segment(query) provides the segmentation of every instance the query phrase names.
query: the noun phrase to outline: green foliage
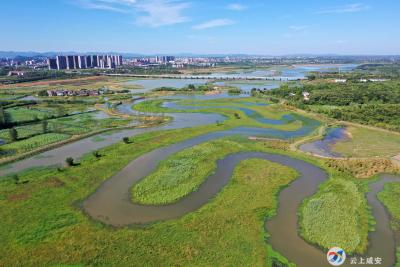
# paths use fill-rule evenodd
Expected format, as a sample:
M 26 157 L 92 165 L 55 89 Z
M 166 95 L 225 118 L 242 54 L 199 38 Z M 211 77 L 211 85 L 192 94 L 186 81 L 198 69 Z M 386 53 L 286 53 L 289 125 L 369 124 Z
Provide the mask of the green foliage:
M 0 217 L 9 219 L 0 220 L 1 252 L 0 266 L 15 266 L 16 262 L 24 266 L 34 266 L 81 263 L 86 266 L 129 266 L 134 262 L 145 263 L 150 266 L 166 266 L 178 265 L 211 266 L 217 264 L 223 266 L 262 266 L 269 257 L 264 238 L 264 219 L 267 214 L 273 214 L 277 204 L 276 196 L 280 187 L 286 185 L 295 178 L 296 174 L 287 167 L 261 160 L 251 160 L 242 162 L 235 170 L 231 183 L 207 205 L 177 220 L 157 223 L 148 228 L 127 228 L 116 230 L 95 223 L 73 204 L 79 203 L 94 191 L 104 181 L 119 171 L 132 160 L 149 151 L 205 133 L 215 126 L 197 128 L 147 133 L 135 137 L 135 148 L 119 143 L 101 150 L 104 157 L 97 159 L 90 155 L 83 158 L 81 165 L 59 171 L 54 168 L 31 170 L 21 174 L 21 179 L 32 181 L 28 184 L 17 186 L 9 180 L 0 181 Z
M 308 105 L 312 105 L 316 104 L 321 105 L 347 106 L 353 104 L 400 104 L 400 81 L 390 81 L 388 82 L 370 82 L 338 83 L 330 83 L 322 82 L 313 84 L 309 83 L 303 84 L 299 86 L 295 84 L 284 84 L 278 89 L 274 89 L 267 92 L 266 93 L 284 98 L 297 100 L 299 101 L 303 99 L 302 92 L 310 92 L 310 100 L 304 102 Z
M 39 135 L 33 137 L 8 144 L 2 146 L 3 151 L 11 151 L 15 153 L 22 153 L 30 151 L 34 149 L 48 145 L 54 143 L 65 140 L 70 138 L 70 135 L 53 133 L 49 133 L 45 134 Z
M 9 137 L 12 142 L 13 140 L 13 142 L 18 140 L 18 133 L 16 129 L 14 128 L 10 128 L 9 131 Z
M 378 194 L 378 198 L 385 206 L 388 210 L 392 217 L 392 226 L 395 230 L 400 231 L 400 184 L 398 183 L 386 183 L 383 190 Z
M 44 134 L 47 133 L 48 129 L 48 121 L 44 120 L 41 122 L 42 129 L 42 133 Z
M 351 121 L 362 124 L 367 124 L 398 131 L 400 130 L 400 104 L 367 104 L 363 105 L 353 105 L 348 107 L 327 109 L 325 113 L 323 109 L 321 113 L 323 113 L 335 119 L 342 120 Z
M 34 108 L 18 107 L 12 107 L 14 108 L 9 108 L 5 110 L 6 116 L 8 116 L 9 117 L 8 122 L 17 123 L 29 122 L 34 121 L 41 120 L 51 116 L 51 111 L 47 110 L 42 110 Z
M 322 185 L 316 194 L 305 201 L 301 208 L 301 216 L 300 223 L 301 235 L 310 242 L 327 249 L 336 246 L 343 247 L 349 254 L 356 253 L 363 253 L 367 247 L 368 241 L 368 233 L 372 219 L 365 199 L 363 189 L 353 181 L 347 178 L 336 177 L 330 179 Z
M 38 92 L 38 96 L 44 97 L 48 96 L 48 94 L 46 90 L 42 90 Z
M 240 94 L 241 92 L 242 91 L 238 88 L 230 88 L 228 91 L 229 94 Z
M 396 63 L 392 64 L 364 64 L 357 67 L 356 70 L 361 70 L 368 73 L 377 74 L 384 78 L 390 78 L 392 77 L 396 78 L 400 77 L 400 64 Z
M 100 152 L 98 151 L 93 151 L 92 154 L 95 158 L 101 158 L 102 156 Z
M 68 159 L 67 157 L 65 161 L 68 166 L 74 166 L 74 159 L 72 157 L 68 157 Z
M 397 257 L 397 262 L 395 267 L 400 267 L 400 247 L 398 247 L 397 250 L 397 255 L 396 253 Z
M 348 139 L 346 141 L 338 142 L 332 147 L 333 151 L 341 154 L 346 157 L 392 157 L 400 154 L 400 135 L 393 133 L 365 128 L 361 127 L 347 127 L 347 131 L 349 135 Z
M 15 184 L 19 184 L 20 183 L 20 179 L 18 175 L 17 174 L 13 174 L 15 175 L 12 175 L 12 180 L 13 180 Z
M 211 142 L 195 146 L 184 150 L 170 157 L 166 160 L 161 162 L 157 170 L 134 186 L 132 190 L 132 195 L 133 201 L 145 204 L 166 204 L 174 202 L 194 191 L 197 190 L 206 177 L 210 175 L 216 166 L 215 162 L 230 153 L 241 151 L 245 148 L 238 143 L 228 140 L 222 139 Z
M 0 126 L 6 125 L 7 121 L 7 118 L 3 107 L 0 107 Z
M 125 144 L 130 144 L 131 142 L 129 138 L 130 137 L 123 137 L 122 139 Z
M 348 82 L 344 84 L 323 82 L 313 83 L 306 83 L 301 85 L 291 84 L 282 85 L 281 88 L 265 92 L 265 93 L 274 97 L 284 98 L 297 107 L 303 109 L 325 114 L 334 119 L 351 121 L 363 124 L 367 124 L 387 128 L 393 130 L 400 130 L 400 80 L 384 82 Z M 302 92 L 310 92 L 310 100 L 304 100 Z

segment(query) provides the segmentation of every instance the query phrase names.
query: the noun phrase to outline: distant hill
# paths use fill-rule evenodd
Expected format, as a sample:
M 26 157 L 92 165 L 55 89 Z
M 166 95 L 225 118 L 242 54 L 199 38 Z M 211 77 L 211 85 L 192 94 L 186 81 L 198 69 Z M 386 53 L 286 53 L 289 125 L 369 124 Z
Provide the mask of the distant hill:
M 243 58 L 256 56 L 257 55 L 237 54 L 206 54 L 184 53 L 180 53 L 164 54 L 166 53 L 148 54 L 149 55 L 134 53 L 129 53 L 107 52 L 72 52 L 74 51 L 66 52 L 46 52 L 24 51 L 21 52 L 17 51 L 0 51 L 0 58 L 12 58 L 12 59 L 20 57 L 26 58 L 49 57 L 54 57 L 58 55 L 79 55 L 98 54 L 102 55 L 103 54 L 119 54 L 126 58 L 140 57 L 157 56 L 171 55 L 179 57 L 239 57 Z

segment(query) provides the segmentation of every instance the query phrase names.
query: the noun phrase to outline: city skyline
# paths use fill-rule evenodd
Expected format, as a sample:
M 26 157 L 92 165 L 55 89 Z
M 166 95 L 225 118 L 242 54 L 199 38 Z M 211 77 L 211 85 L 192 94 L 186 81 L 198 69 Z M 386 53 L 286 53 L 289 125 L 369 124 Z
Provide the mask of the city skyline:
M 286 1 L 266 3 L 262 1 L 220 1 L 216 4 L 211 1 L 178 0 L 58 0 L 49 2 L 44 0 L 32 1 L 23 0 L 15 2 L 5 2 L 0 4 L 3 11 L 0 21 L 7 25 L 12 22 L 13 27 L 7 27 L 3 30 L 5 38 L 0 45 L 1 51 L 17 51 L 58 52 L 73 51 L 85 53 L 90 51 L 104 53 L 110 52 L 144 54 L 142 55 L 191 53 L 198 54 L 241 54 L 264 55 L 309 54 L 364 54 L 377 55 L 400 54 L 400 30 L 395 26 L 400 24 L 400 19 L 397 15 L 400 4 L 389 0 L 379 1 L 370 0 L 356 1 L 310 1 L 299 3 L 295 1 Z

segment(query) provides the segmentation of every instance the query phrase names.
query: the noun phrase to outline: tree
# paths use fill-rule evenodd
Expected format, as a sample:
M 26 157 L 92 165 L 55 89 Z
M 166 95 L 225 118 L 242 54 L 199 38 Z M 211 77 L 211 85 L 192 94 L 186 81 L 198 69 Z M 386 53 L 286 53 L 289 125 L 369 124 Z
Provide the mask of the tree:
M 18 140 L 18 133 L 16 129 L 14 128 L 10 128 L 9 131 L 9 135 L 12 142 L 13 140 L 13 142 Z
M 41 90 L 40 92 L 39 90 L 38 96 L 44 97 L 48 96 L 48 94 L 46 90 Z
M 60 105 L 59 105 L 57 109 L 57 115 L 58 117 L 62 117 L 62 116 L 66 115 L 66 111 L 64 107 Z
M 72 166 L 74 166 L 74 159 L 71 157 L 67 157 L 65 161 L 67 165 L 71 167 Z
M 194 84 L 189 84 L 188 87 L 189 90 L 195 90 L 196 88 Z
M 13 180 L 15 184 L 19 184 L 20 180 L 19 176 L 15 174 L 15 175 L 12 176 L 12 180 Z
M 99 151 L 93 151 L 92 153 L 95 158 L 100 158 L 102 156 Z
M 43 134 L 47 133 L 48 129 L 48 121 L 47 120 L 43 120 L 41 124 L 42 126 L 42 130 Z
M 7 120 L 6 116 L 7 117 L 6 115 L 3 107 L 0 107 L 0 125 L 5 125 L 7 124 Z

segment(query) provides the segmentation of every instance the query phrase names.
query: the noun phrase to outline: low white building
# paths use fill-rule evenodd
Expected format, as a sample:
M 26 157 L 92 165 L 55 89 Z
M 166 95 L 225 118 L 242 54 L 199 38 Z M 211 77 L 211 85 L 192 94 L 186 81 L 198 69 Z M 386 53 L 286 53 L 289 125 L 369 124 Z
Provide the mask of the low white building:
M 302 94 L 304 98 L 305 101 L 309 101 L 310 99 L 310 93 L 308 92 L 303 92 Z

